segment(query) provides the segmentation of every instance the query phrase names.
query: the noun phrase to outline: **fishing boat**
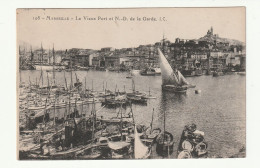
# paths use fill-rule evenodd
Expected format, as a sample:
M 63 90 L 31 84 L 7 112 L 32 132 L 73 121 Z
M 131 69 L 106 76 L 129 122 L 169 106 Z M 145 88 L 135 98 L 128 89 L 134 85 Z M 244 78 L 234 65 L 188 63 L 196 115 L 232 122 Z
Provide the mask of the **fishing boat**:
M 180 72 L 182 73 L 184 77 L 191 77 L 195 76 L 195 71 L 192 69 L 184 69 Z
M 165 131 L 158 135 L 158 137 L 156 139 L 157 144 L 156 146 L 156 150 L 157 154 L 162 156 L 165 157 L 171 155 L 173 152 L 174 141 L 173 136 L 172 134 L 166 131 Z
M 108 137 L 108 141 L 107 143 L 108 147 L 109 155 L 108 157 L 112 159 L 122 159 L 129 158 L 131 155 L 131 141 L 129 137 L 128 136 L 128 128 L 123 128 L 124 123 L 121 119 L 121 122 L 115 123 L 112 124 L 115 126 L 119 124 L 121 127 L 120 131 L 115 135 L 111 135 Z M 127 131 L 127 132 L 125 131 L 126 129 Z
M 148 95 L 144 94 L 140 96 L 144 99 L 156 99 L 156 97 L 152 95 L 151 96 L 150 88 L 149 86 L 149 91 Z
M 150 140 L 153 142 L 151 143 L 155 142 L 156 139 L 161 132 L 161 130 L 162 129 L 158 128 L 153 129 L 153 122 L 154 114 L 154 110 L 153 108 L 152 119 L 150 125 L 150 127 L 146 128 L 143 135 L 141 137 L 142 141 L 143 140 L 145 139 L 149 141 Z
M 173 153 L 174 139 L 172 134 L 166 131 L 166 120 L 165 111 L 162 113 L 164 114 L 163 117 L 164 118 L 163 125 L 163 131 L 162 133 L 161 130 L 159 130 L 156 132 L 160 131 L 160 134 L 158 135 L 157 136 L 155 140 L 156 142 L 156 150 L 157 154 L 164 157 L 168 157 Z
M 145 93 L 141 93 L 141 92 L 135 90 L 135 83 L 133 78 L 132 81 L 132 92 L 130 93 L 126 93 L 126 96 L 129 101 L 133 103 L 139 104 L 143 104 L 145 105 L 147 104 L 147 100 L 146 95 Z
M 196 87 L 191 85 L 190 85 L 180 72 L 180 71 L 175 68 L 173 69 L 163 54 L 160 49 L 158 49 L 159 55 L 160 65 L 162 76 L 162 90 L 175 92 L 176 93 L 186 93 L 187 89 L 189 88 Z
M 117 117 L 105 120 L 101 119 L 102 123 L 105 123 L 106 127 L 106 132 L 108 140 L 107 144 L 108 146 L 109 155 L 108 157 L 112 159 L 123 159 L 130 158 L 132 152 L 131 147 L 132 143 L 132 139 L 130 135 L 132 134 L 133 126 L 133 122 L 134 122 L 132 110 L 131 111 L 131 115 L 129 112 L 128 116 L 123 116 L 123 112 L 122 105 L 118 112 Z
M 180 159 L 189 158 L 198 158 L 203 156 L 207 154 L 207 146 L 208 146 L 204 138 L 204 132 L 197 130 L 197 128 L 195 124 L 190 124 L 192 125 L 187 125 L 185 126 L 183 131 L 181 137 L 178 148 L 178 156 L 176 156 Z
M 142 104 L 146 105 L 147 103 L 147 99 L 143 96 L 139 96 L 133 93 L 128 93 L 127 95 L 127 99 L 131 102 L 137 104 Z
M 151 146 L 149 147 L 143 144 L 143 143 L 140 138 L 140 135 L 137 130 L 136 125 L 135 127 L 135 131 L 134 146 L 134 158 L 137 159 L 146 159 L 150 156 L 151 152 Z
M 147 68 L 141 71 L 140 74 L 143 76 L 156 76 L 161 74 L 161 72 L 157 69 L 159 68 L 154 69 L 156 68 L 148 67 L 150 68 Z

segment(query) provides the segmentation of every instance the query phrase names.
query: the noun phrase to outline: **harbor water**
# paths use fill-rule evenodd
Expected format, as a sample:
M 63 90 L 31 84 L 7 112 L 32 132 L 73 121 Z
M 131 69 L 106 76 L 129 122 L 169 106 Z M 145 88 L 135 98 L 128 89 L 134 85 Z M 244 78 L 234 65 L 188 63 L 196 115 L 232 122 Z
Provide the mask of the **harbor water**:
M 134 80 L 135 86 L 135 90 L 149 94 L 149 90 L 152 96 L 156 97 L 156 99 L 149 99 L 147 105 L 132 105 L 135 122 L 139 124 L 150 125 L 154 108 L 153 128 L 159 127 L 163 130 L 164 112 L 166 116 L 166 131 L 173 134 L 175 143 L 174 147 L 174 151 L 170 158 L 176 158 L 176 152 L 182 131 L 185 125 L 192 123 L 196 124 L 198 129 L 205 133 L 205 139 L 208 144 L 208 157 L 230 157 L 237 154 L 241 148 L 246 147 L 246 93 L 245 86 L 246 76 L 235 74 L 216 77 L 208 76 L 190 77 L 186 78 L 189 82 L 197 87 L 188 90 L 186 94 L 177 94 L 166 92 L 162 92 L 161 85 L 161 76 L 141 76 L 138 74 L 131 79 L 126 78 L 129 73 L 123 73 L 99 71 L 73 71 L 73 82 L 76 82 L 76 76 L 83 84 L 84 88 L 86 78 L 86 89 L 97 91 L 102 91 L 106 89 L 113 91 L 121 91 L 132 92 L 132 83 Z M 33 71 L 21 71 L 20 73 L 22 82 L 29 84 L 29 82 L 33 83 L 40 78 L 41 71 L 35 70 Z M 71 81 L 71 72 L 55 72 L 55 82 L 59 85 L 65 85 L 65 76 L 68 86 Z M 103 108 L 97 112 L 97 115 L 106 118 L 117 116 L 119 109 L 107 108 Z M 93 105 L 78 106 L 79 111 L 83 113 L 90 114 Z M 43 71 L 43 84 L 47 86 L 47 72 Z M 61 118 L 64 114 L 64 109 L 57 109 L 56 114 Z M 122 110 L 126 116 L 131 109 L 127 108 Z M 49 83 L 52 81 L 52 73 L 48 73 Z M 96 110 L 101 109 L 101 104 L 96 104 Z M 195 94 L 196 89 L 202 90 L 199 94 Z M 158 155 L 153 158 L 160 158 Z

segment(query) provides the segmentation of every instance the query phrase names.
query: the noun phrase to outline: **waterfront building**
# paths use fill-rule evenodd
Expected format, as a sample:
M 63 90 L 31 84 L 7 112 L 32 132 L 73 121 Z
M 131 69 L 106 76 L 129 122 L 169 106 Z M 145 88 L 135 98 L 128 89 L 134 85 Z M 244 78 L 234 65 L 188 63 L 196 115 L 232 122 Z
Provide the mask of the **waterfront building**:
M 120 63 L 119 61 L 119 57 L 114 55 L 110 55 L 112 56 L 106 56 L 105 59 L 105 67 L 111 67 L 116 68 L 114 67 L 119 67 Z
M 92 66 L 95 67 L 105 67 L 105 60 L 104 56 L 103 56 L 98 55 L 98 53 L 94 53 L 96 54 L 93 58 L 92 61 Z
M 71 56 L 72 65 L 83 66 L 92 66 L 92 60 L 95 55 L 96 55 L 94 50 L 88 49 L 74 49 L 76 48 L 72 49 L 69 52 L 70 58 Z

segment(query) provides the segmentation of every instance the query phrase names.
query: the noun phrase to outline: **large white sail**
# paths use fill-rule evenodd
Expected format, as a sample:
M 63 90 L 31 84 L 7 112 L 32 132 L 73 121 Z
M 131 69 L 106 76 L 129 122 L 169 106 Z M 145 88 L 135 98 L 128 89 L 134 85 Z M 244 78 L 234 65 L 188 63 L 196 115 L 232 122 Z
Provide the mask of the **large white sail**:
M 162 85 L 173 85 L 177 86 L 178 85 L 187 85 L 188 83 L 181 73 L 178 71 L 175 73 L 167 60 L 163 54 L 158 47 L 159 58 L 161 71 L 162 79 Z
M 141 140 L 140 141 L 140 136 L 138 132 L 137 133 L 136 125 L 135 127 L 135 136 L 134 151 L 135 159 L 142 159 L 147 158 L 147 155 L 149 155 L 149 148 L 143 144 Z
M 184 85 L 189 85 L 189 83 L 188 82 L 180 72 L 181 71 L 178 71 L 179 81 L 178 79 L 179 83 L 179 84 Z

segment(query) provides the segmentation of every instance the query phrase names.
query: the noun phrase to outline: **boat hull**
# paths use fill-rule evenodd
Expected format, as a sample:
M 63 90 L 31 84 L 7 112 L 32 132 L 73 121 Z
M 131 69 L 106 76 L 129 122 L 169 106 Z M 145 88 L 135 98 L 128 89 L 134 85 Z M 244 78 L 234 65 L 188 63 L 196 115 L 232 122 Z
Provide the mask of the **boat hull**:
M 158 73 L 144 73 L 146 72 L 142 73 L 144 72 L 140 73 L 142 76 L 160 76 L 162 74 Z
M 204 157 L 207 153 L 207 143 L 206 143 L 204 138 L 204 134 L 202 131 L 198 131 L 196 128 L 196 125 L 186 125 L 184 129 L 181 135 L 181 136 L 178 148 L 178 152 L 177 152 L 179 160 L 180 159 L 193 158 L 197 158 Z
M 158 136 L 156 139 L 156 144 L 157 142 L 156 149 L 156 153 L 161 156 L 165 157 L 171 155 L 173 152 L 174 143 L 173 140 L 173 135 L 170 133 L 166 131 L 165 132 L 159 135 Z
M 188 88 L 186 87 L 182 87 L 184 86 L 177 87 L 173 85 L 162 85 L 162 90 L 165 91 L 170 91 L 176 93 L 186 93 L 186 92 Z

